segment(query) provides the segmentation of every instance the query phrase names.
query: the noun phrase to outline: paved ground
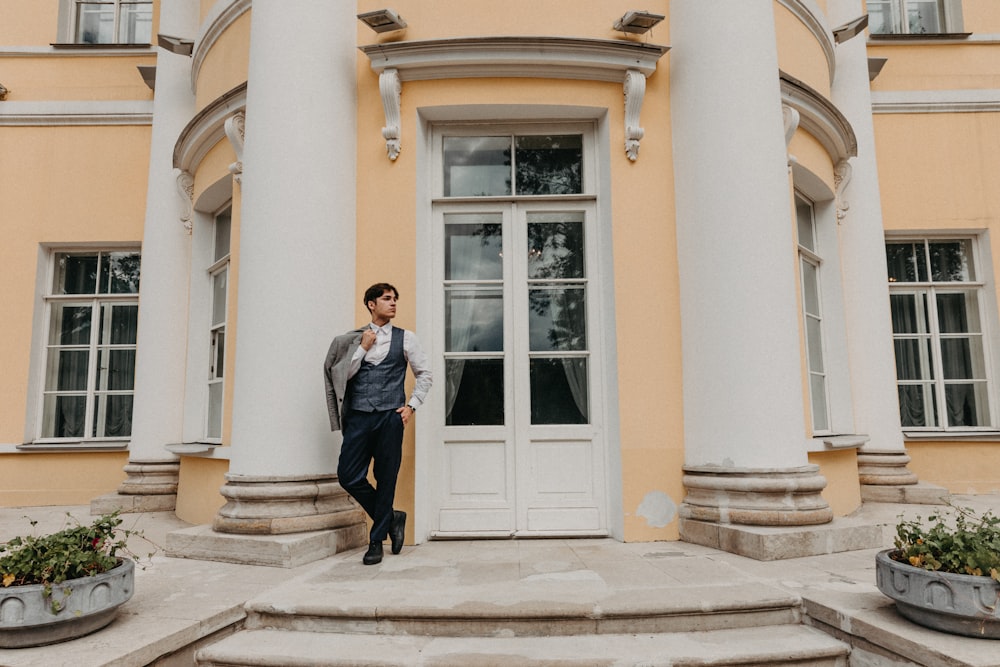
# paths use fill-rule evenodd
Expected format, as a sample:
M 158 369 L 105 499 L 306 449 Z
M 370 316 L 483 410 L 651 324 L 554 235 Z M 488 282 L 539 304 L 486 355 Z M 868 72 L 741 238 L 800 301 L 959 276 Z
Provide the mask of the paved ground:
M 509 582 L 508 596 L 530 583 L 572 587 L 582 592 L 594 587 L 627 595 L 652 581 L 679 589 L 732 582 L 734 586 L 768 584 L 793 592 L 840 624 L 866 629 L 873 635 L 893 634 L 900 642 L 928 657 L 921 664 L 1000 666 L 1000 641 L 954 637 L 921 628 L 899 618 L 874 585 L 874 549 L 779 561 L 758 561 L 696 545 L 678 542 L 624 544 L 610 540 L 579 540 L 559 539 L 475 542 L 434 542 L 407 548 L 398 556 L 387 553 L 381 566 L 361 567 L 362 548 L 292 569 L 240 565 L 154 556 L 136 574 L 136 592 L 111 625 L 88 637 L 48 647 L 0 650 L 0 667 L 143 666 L 201 636 L 242 619 L 244 602 L 265 594 L 281 600 L 315 587 L 317 582 L 350 581 L 349 589 L 367 585 L 372 592 L 399 578 L 401 569 L 426 571 L 422 595 L 445 606 L 461 602 L 448 598 L 449 584 L 457 581 L 482 585 L 484 594 L 494 596 Z M 89 507 L 0 508 L 0 542 L 32 530 L 25 516 L 38 521 L 36 531 L 47 532 L 63 526 L 67 512 L 88 522 Z M 166 533 L 189 526 L 168 512 L 126 516 L 126 525 L 140 529 L 155 543 L 164 544 Z M 868 521 L 885 526 L 886 547 L 891 543 L 892 528 L 900 514 L 928 516 L 936 507 L 869 504 L 859 512 Z M 956 504 L 980 509 L 1000 507 L 999 496 L 956 496 Z M 134 539 L 132 546 L 140 555 L 149 552 L 150 546 Z

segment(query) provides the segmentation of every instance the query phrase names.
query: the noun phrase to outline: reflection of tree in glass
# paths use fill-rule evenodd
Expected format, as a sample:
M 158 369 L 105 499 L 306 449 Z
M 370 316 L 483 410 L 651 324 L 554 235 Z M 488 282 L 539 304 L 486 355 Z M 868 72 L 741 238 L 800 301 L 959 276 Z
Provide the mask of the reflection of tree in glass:
M 106 260 L 110 282 L 110 293 L 135 293 L 139 292 L 140 268 L 140 254 L 113 253 Z
M 529 277 L 533 279 L 565 279 L 582 278 L 584 274 L 581 224 L 575 222 L 529 223 L 528 230 L 528 245 Z M 546 335 L 554 350 L 585 349 L 584 303 L 582 290 L 566 286 L 562 288 L 529 291 L 529 308 L 540 317 L 551 317 L 551 327 Z
M 541 316 L 551 316 L 551 326 L 546 335 L 553 350 L 580 350 L 586 347 L 584 319 L 584 302 L 582 298 L 582 290 L 574 289 L 558 289 L 554 290 L 529 290 L 529 309 Z
M 581 139 L 579 135 L 564 136 L 518 137 L 516 156 L 517 195 L 573 194 L 582 192 L 582 180 L 581 175 L 582 153 Z
M 933 279 L 937 281 L 963 281 L 969 279 L 968 264 L 964 242 L 943 242 L 941 243 L 930 243 L 931 264 L 933 273 Z

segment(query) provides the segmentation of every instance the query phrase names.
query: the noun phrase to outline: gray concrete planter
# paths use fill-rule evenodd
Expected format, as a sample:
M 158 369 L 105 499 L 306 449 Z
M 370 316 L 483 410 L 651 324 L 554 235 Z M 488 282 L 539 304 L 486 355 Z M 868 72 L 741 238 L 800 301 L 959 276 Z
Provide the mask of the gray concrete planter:
M 943 632 L 981 638 L 1000 639 L 1000 583 L 989 577 L 929 571 L 893 560 L 890 556 L 898 550 L 890 549 L 879 552 L 876 556 L 876 582 L 879 590 L 893 600 L 899 613 L 913 622 Z
M 124 559 L 121 564 L 110 571 L 89 577 L 70 580 L 53 586 L 51 598 L 44 596 L 44 585 L 14 586 L 0 589 L 0 648 L 17 648 L 46 645 L 80 637 L 104 627 L 114 619 L 120 606 L 132 597 L 135 565 L 132 560 Z M 62 603 L 62 609 L 54 614 L 52 606 L 52 599 Z

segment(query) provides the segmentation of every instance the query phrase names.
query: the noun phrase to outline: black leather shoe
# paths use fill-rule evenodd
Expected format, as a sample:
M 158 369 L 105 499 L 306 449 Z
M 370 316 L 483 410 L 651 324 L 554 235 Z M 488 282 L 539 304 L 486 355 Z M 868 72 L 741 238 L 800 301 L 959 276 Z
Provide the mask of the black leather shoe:
M 363 563 L 366 565 L 370 565 L 380 563 L 383 557 L 383 546 L 381 542 L 371 542 L 367 551 L 363 558 Z
M 394 554 L 399 554 L 403 546 L 405 532 L 406 512 L 395 510 L 393 513 L 393 518 L 391 522 L 389 534 L 391 542 L 391 552 Z

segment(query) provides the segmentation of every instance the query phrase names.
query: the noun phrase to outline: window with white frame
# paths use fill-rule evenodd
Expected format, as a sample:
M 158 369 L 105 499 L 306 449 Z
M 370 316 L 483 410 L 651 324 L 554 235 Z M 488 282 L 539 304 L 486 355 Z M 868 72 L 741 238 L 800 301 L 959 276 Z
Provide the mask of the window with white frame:
M 151 44 L 152 35 L 153 0 L 71 0 L 69 11 L 69 25 L 71 41 L 80 44 Z
M 830 411 L 828 399 L 828 379 L 825 365 L 821 279 L 822 258 L 819 254 L 819 247 L 813 203 L 797 193 L 795 199 L 801 286 L 807 367 L 813 432 L 826 432 L 830 430 Z
M 221 438 L 224 391 L 224 375 L 226 344 L 226 331 L 230 253 L 231 207 L 227 207 L 215 215 L 214 221 L 213 262 L 208 271 L 212 285 L 210 331 L 210 355 L 208 379 L 208 403 L 205 437 L 213 439 Z
M 901 421 L 904 428 L 967 429 L 993 426 L 990 378 L 984 327 L 986 294 L 977 258 L 976 238 L 923 238 L 908 240 L 889 239 L 886 245 L 893 331 Z
M 40 438 L 76 440 L 126 438 L 131 435 L 138 310 L 140 255 L 137 250 L 81 251 L 53 252 L 51 289 L 45 297 L 48 325 L 43 388 Z
M 931 34 L 954 33 L 961 31 L 961 0 L 867 0 L 870 33 L 874 35 L 885 34 Z

